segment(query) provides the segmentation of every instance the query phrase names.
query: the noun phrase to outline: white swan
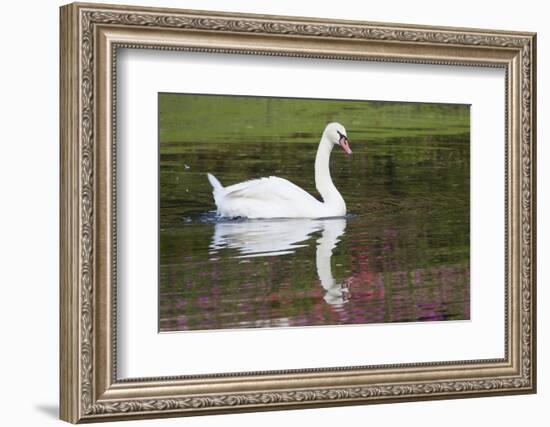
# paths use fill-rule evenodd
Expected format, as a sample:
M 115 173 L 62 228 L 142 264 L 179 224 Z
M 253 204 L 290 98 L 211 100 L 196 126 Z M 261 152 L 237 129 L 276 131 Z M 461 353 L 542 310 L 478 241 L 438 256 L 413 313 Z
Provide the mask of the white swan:
M 352 154 L 345 129 L 340 123 L 331 123 L 326 126 L 319 144 L 315 161 L 315 181 L 316 187 L 322 198 L 322 202 L 288 180 L 274 176 L 246 181 L 226 187 L 223 187 L 216 177 L 209 173 L 208 178 L 213 188 L 213 194 L 219 216 L 226 217 L 265 218 L 315 218 L 344 216 L 346 212 L 346 206 L 343 198 L 336 188 L 331 179 L 329 165 L 330 155 L 334 145 L 340 145 L 347 154 Z

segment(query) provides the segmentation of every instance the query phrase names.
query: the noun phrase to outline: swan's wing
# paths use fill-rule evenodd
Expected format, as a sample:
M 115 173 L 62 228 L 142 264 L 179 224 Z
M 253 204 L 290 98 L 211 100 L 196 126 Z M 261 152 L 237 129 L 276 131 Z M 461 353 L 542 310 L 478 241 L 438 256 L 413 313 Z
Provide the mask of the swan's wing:
M 305 200 L 313 202 L 319 202 L 314 197 L 300 187 L 285 179 L 272 176 L 271 177 L 261 178 L 240 183 L 225 188 L 225 197 L 229 199 L 252 199 L 260 201 L 267 201 L 272 202 L 276 201 L 291 202 L 304 202 Z
M 225 217 L 269 218 L 312 217 L 312 212 L 319 212 L 323 205 L 311 195 L 296 185 L 287 180 L 276 177 L 267 177 L 244 182 L 224 188 L 224 193 L 221 200 L 217 204 L 219 212 Z

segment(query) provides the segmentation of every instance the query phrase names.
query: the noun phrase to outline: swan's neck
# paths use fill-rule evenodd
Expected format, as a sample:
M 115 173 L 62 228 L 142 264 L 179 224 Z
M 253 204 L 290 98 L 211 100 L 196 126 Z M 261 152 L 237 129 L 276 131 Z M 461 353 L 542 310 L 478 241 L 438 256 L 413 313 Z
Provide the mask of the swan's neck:
M 336 188 L 331 178 L 329 164 L 331 151 L 333 147 L 333 143 L 329 141 L 327 137 L 324 134 L 319 144 L 315 162 L 315 182 L 317 191 L 319 192 L 325 204 L 343 210 L 342 216 L 345 214 L 345 203 L 341 195 Z

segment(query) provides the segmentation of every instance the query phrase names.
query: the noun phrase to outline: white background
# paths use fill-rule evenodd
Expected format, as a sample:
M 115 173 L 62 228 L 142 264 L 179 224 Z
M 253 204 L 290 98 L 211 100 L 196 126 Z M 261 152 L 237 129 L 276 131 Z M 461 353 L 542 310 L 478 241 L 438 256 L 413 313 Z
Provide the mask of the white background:
M 235 56 L 143 50 L 123 50 L 118 57 L 117 127 L 118 137 L 118 236 L 117 285 L 119 322 L 118 373 L 120 378 L 165 376 L 189 374 L 295 369 L 304 368 L 500 358 L 504 356 L 504 144 L 504 69 L 337 61 L 277 57 Z M 444 102 L 471 105 L 471 321 L 357 325 L 298 328 L 278 328 L 157 334 L 158 305 L 150 303 L 158 298 L 158 155 L 157 92 L 200 93 L 224 93 L 250 95 L 390 100 L 417 102 Z M 224 349 L 224 358 L 212 358 L 212 345 Z M 491 175 L 485 172 L 487 159 L 494 163 Z
M 58 183 L 59 172 L 58 149 L 58 18 L 58 1 L 28 1 L 3 5 L 1 84 L 2 121 L 0 125 L 0 246 L 1 256 L 0 281 L 3 293 L 1 299 L 2 350 L 0 358 L 2 425 L 57 425 L 58 379 Z M 545 326 L 549 321 L 548 304 L 550 296 L 544 283 L 549 281 L 550 268 L 544 261 L 550 254 L 548 234 L 549 199 L 546 189 L 550 174 L 544 165 L 550 163 L 550 153 L 544 142 L 549 137 L 546 123 L 539 119 L 538 140 L 539 172 L 538 176 L 539 306 L 538 336 L 539 364 L 539 395 L 500 397 L 370 406 L 258 413 L 169 420 L 130 422 L 123 425 L 184 425 L 193 426 L 234 425 L 250 426 L 282 424 L 328 426 L 346 422 L 392 425 L 405 421 L 412 426 L 443 424 L 447 426 L 482 425 L 546 425 L 550 401 L 548 368 L 550 345 Z M 548 12 L 544 10 L 544 2 L 531 1 L 513 2 L 504 1 L 482 2 L 465 0 L 453 3 L 418 1 L 359 2 L 355 0 L 323 1 L 282 0 L 267 2 L 230 0 L 146 1 L 134 0 L 135 4 L 250 12 L 411 23 L 538 31 L 538 94 L 538 117 L 548 117 L 550 113 L 546 75 L 550 75 Z

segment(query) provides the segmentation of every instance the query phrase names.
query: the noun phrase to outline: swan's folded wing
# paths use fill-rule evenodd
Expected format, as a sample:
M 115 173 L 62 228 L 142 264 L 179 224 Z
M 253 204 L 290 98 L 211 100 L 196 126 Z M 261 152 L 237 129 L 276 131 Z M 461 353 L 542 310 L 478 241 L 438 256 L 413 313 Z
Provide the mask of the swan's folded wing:
M 229 199 L 251 199 L 272 202 L 276 201 L 295 202 L 314 201 L 319 202 L 314 197 L 298 186 L 287 180 L 282 178 L 271 176 L 271 177 L 256 179 L 240 183 L 226 188 L 225 197 Z

